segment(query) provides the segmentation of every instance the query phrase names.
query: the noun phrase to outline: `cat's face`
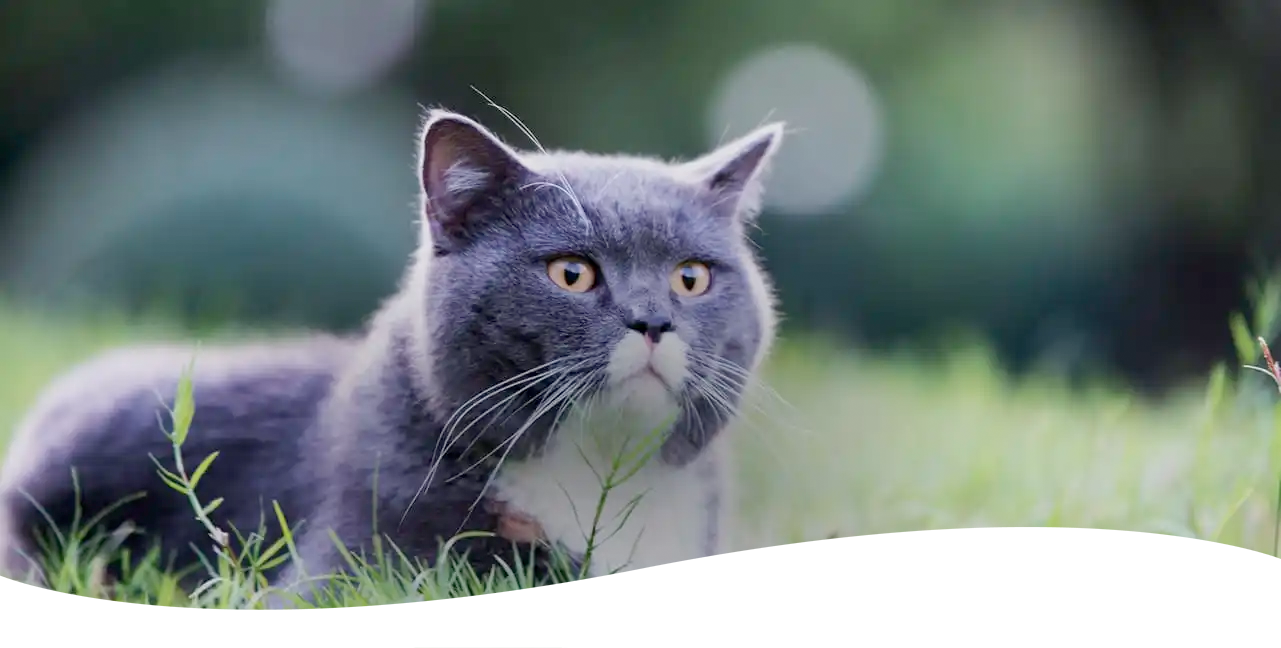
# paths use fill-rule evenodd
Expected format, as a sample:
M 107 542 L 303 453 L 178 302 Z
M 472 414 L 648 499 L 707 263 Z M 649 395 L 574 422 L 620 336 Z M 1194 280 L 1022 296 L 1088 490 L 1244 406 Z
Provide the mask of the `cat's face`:
M 427 285 L 436 381 L 451 381 L 448 401 L 455 411 L 474 396 L 503 383 L 459 420 L 482 417 L 474 430 L 491 430 L 496 444 L 519 434 L 513 445 L 528 450 L 547 438 L 558 418 L 586 405 L 617 413 L 620 421 L 646 426 L 674 425 L 665 455 L 680 462 L 695 454 L 725 422 L 773 329 L 770 295 L 743 230 L 754 211 L 759 171 L 776 146 L 782 129 L 765 128 L 700 160 L 679 166 L 644 159 L 556 153 L 518 156 L 475 123 L 452 114 L 434 114 L 424 138 L 423 179 L 429 240 L 433 250 Z

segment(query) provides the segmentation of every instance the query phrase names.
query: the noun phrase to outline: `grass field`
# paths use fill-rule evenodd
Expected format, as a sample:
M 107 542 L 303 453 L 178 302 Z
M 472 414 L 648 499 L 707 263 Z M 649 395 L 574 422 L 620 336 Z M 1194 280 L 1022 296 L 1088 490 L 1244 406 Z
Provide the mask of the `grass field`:
M 1111 388 L 1073 391 L 1051 379 L 1007 380 L 981 352 L 969 350 L 926 363 L 912 358 L 870 360 L 822 341 L 786 339 L 769 366 L 768 382 L 786 402 L 760 395 L 736 434 L 740 459 L 740 520 L 734 542 L 741 548 L 846 535 L 977 526 L 1071 526 L 1158 532 L 1213 540 L 1276 554 L 1281 453 L 1281 418 L 1276 391 L 1263 374 L 1229 371 L 1153 404 Z M 108 318 L 67 322 L 0 307 L 0 434 L 7 434 L 46 379 L 99 349 L 131 340 L 190 337 L 175 329 Z M 382 575 L 365 584 L 364 594 L 345 597 L 348 604 L 474 593 L 521 585 L 513 582 L 474 582 L 465 587 L 403 578 L 398 583 L 374 582 Z M 167 580 L 151 578 L 122 599 L 174 604 L 188 603 Z M 75 579 L 63 588 L 84 593 L 84 585 Z

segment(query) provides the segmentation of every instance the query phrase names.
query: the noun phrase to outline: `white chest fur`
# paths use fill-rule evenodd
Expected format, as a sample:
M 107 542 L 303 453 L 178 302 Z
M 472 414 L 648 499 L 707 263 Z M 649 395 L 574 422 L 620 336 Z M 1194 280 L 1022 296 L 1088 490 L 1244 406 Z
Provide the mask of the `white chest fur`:
M 657 344 L 648 344 L 640 333 L 630 332 L 615 345 L 607 370 L 609 388 L 587 402 L 575 404 L 551 436 L 551 442 L 539 456 L 506 464 L 495 478 L 496 497 L 537 520 L 547 538 L 581 557 L 591 547 L 591 576 L 691 559 L 717 553 L 724 505 L 722 453 L 711 449 L 681 468 L 664 463 L 656 453 L 642 464 L 634 452 L 660 431 L 671 426 L 681 411 L 669 385 L 680 387 L 686 381 L 687 347 L 678 334 L 669 333 Z
M 537 519 L 548 539 L 581 556 L 592 543 L 591 576 L 693 559 L 715 552 L 717 485 L 705 462 L 713 460 L 711 455 L 683 467 L 669 466 L 655 455 L 628 479 L 608 490 L 602 503 L 602 482 L 609 479 L 612 463 L 599 452 L 591 452 L 593 434 L 584 428 L 586 422 L 563 426 L 553 442 L 541 456 L 505 465 L 496 480 L 498 498 Z M 607 431 L 612 437 L 620 431 L 616 428 Z M 597 426 L 603 424 L 598 417 L 593 417 Z

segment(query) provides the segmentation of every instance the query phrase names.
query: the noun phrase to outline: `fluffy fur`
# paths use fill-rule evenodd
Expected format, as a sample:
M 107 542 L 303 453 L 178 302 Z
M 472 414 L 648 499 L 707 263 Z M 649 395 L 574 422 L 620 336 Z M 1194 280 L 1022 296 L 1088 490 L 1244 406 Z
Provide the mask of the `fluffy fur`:
M 582 556 L 603 476 L 618 450 L 662 431 L 657 456 L 610 495 L 602 525 L 609 539 L 594 549 L 590 573 L 598 574 L 704 556 L 718 551 L 726 499 L 724 430 L 774 336 L 773 296 L 745 232 L 759 207 L 762 172 L 782 137 L 781 125 L 766 126 L 691 163 L 561 152 L 517 152 L 467 117 L 439 110 L 430 113 L 421 136 L 422 243 L 397 292 L 358 339 L 316 338 L 198 352 L 195 376 L 196 412 L 185 452 L 194 461 L 217 449 L 222 453 L 199 485 L 204 498 L 224 497 L 214 521 L 252 530 L 274 499 L 301 528 L 297 542 L 309 574 L 342 568 L 328 534 L 331 529 L 350 547 L 365 547 L 376 529 L 410 555 L 433 560 L 440 542 L 464 530 L 494 530 L 498 521 L 485 502 L 500 502 L 536 519 L 548 539 Z M 156 420 L 192 350 L 160 347 L 117 351 L 90 362 L 51 385 L 20 427 L 0 478 L 0 551 L 10 574 L 23 573 L 32 550 L 29 531 L 44 524 L 28 496 L 39 502 L 60 526 L 70 523 L 75 507 L 69 469 L 77 470 L 84 510 L 91 513 L 136 491 L 148 495 L 106 519 L 109 527 L 131 520 L 145 532 L 126 541 L 137 552 L 155 540 L 185 561 L 188 543 L 208 544 L 184 500 L 161 485 L 147 454 L 169 456 Z M 568 255 L 584 259 L 594 268 L 597 284 L 588 291 L 569 291 L 548 278 L 549 261 Z M 676 293 L 670 277 L 679 264 L 693 260 L 711 268 L 709 290 L 696 297 Z M 496 537 L 463 546 L 481 567 L 512 547 Z M 277 578 L 292 583 L 296 566 Z

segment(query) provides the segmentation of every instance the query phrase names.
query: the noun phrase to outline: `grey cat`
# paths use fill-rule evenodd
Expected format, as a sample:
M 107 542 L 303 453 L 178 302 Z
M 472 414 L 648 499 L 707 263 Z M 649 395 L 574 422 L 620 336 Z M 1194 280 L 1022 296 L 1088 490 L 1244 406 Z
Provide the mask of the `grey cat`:
M 397 544 L 407 555 L 433 561 L 442 541 L 462 531 L 502 529 L 508 515 L 536 522 L 541 538 L 583 558 L 604 475 L 618 453 L 661 431 L 655 457 L 607 497 L 601 526 L 619 526 L 592 550 L 589 575 L 680 561 L 722 551 L 728 473 L 724 430 L 775 336 L 773 292 L 746 233 L 759 209 L 763 172 L 782 139 L 782 124 L 767 125 L 692 162 L 671 163 L 649 158 L 566 152 L 516 152 L 474 120 L 438 109 L 428 114 L 420 140 L 422 239 L 400 287 L 357 338 L 318 337 L 202 350 L 195 356 L 195 415 L 184 453 L 193 462 L 216 450 L 221 453 L 199 485 L 204 498 L 224 497 L 214 521 L 253 531 L 274 499 L 299 528 L 297 544 L 308 574 L 330 573 L 343 567 L 329 531 L 353 549 L 366 548 L 376 531 Z M 26 575 L 34 550 L 30 531 L 47 524 L 30 499 L 37 501 L 60 527 L 70 524 L 76 507 L 70 468 L 77 471 L 81 506 L 87 516 L 137 491 L 147 494 L 105 519 L 107 529 L 130 521 L 143 531 L 124 541 L 136 556 L 158 539 L 167 554 L 191 562 L 190 547 L 210 544 L 184 498 L 163 486 L 148 455 L 171 456 L 156 420 L 194 350 L 159 346 L 112 351 L 72 371 L 48 388 L 18 430 L 0 478 L 0 549 L 9 575 Z M 463 543 L 470 559 L 483 568 L 512 548 L 512 532 Z M 273 576 L 286 585 L 300 574 L 294 565 Z

